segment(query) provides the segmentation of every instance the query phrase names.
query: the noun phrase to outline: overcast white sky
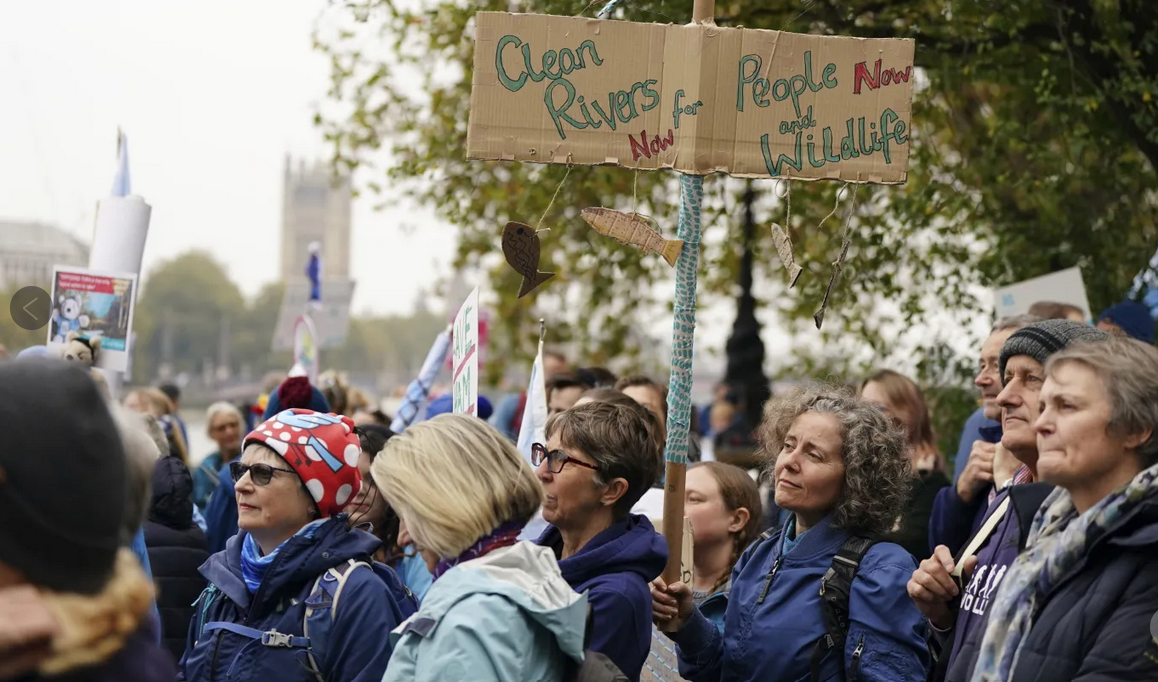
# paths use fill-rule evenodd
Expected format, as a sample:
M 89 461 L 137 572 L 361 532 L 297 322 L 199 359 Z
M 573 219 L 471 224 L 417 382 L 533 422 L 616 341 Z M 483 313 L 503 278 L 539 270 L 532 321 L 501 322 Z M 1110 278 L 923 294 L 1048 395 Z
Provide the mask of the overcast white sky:
M 95 201 L 109 192 L 114 170 L 117 125 L 128 134 L 133 191 L 154 206 L 143 270 L 194 247 L 211 251 L 248 295 L 277 277 L 284 154 L 323 159 L 327 150 L 312 123 L 312 104 L 324 97 L 328 79 L 325 57 L 311 49 L 310 33 L 325 0 L 163 0 L 41 0 L 0 4 L 0 218 L 52 222 L 90 243 Z M 418 282 L 434 268 L 445 274 L 453 250 L 448 228 L 433 225 L 406 235 L 398 225 L 424 221 L 422 217 L 373 212 L 369 199 L 355 204 L 351 268 L 358 285 L 354 306 L 356 313 L 408 312 L 418 292 Z

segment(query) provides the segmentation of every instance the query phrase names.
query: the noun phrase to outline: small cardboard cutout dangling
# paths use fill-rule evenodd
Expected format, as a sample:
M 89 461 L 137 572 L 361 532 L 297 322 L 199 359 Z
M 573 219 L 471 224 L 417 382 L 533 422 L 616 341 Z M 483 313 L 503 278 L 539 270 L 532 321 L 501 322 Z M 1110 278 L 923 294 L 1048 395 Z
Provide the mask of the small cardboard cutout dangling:
M 523 297 L 552 277 L 554 273 L 539 271 L 540 251 L 540 241 L 537 232 L 528 225 L 516 222 L 508 222 L 504 229 L 502 239 L 502 247 L 507 263 L 524 278 L 518 296 Z

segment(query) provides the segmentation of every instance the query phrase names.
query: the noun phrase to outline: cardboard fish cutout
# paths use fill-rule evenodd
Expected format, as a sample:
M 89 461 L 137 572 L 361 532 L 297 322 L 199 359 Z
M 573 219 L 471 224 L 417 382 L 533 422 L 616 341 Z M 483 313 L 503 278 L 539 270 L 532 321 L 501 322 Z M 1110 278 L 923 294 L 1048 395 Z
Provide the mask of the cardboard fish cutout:
M 654 229 L 648 221 L 634 213 L 627 213 L 605 208 L 586 208 L 581 211 L 582 218 L 600 234 L 614 238 L 623 243 L 634 245 L 661 255 L 670 266 L 675 266 L 684 245 L 683 240 L 667 240 Z
M 504 229 L 502 239 L 502 247 L 507 263 L 524 278 L 518 295 L 520 299 L 555 275 L 550 272 L 542 272 L 538 271 L 540 256 L 540 242 L 536 231 L 528 225 L 516 222 L 508 222 Z
M 802 268 L 795 262 L 790 235 L 782 228 L 778 224 L 772 223 L 772 232 L 773 240 L 783 264 L 788 271 L 790 288 L 794 287 L 798 279 L 802 272 Z

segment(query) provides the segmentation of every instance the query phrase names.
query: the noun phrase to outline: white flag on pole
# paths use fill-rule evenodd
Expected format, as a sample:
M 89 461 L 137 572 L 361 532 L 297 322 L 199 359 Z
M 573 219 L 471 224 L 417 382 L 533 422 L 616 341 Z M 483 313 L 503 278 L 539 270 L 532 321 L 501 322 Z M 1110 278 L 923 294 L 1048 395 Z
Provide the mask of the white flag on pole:
M 545 443 L 546 438 L 545 434 L 548 412 L 543 364 L 543 341 L 540 339 L 536 357 L 533 364 L 517 443 L 518 449 L 532 468 L 531 453 L 532 444 L 536 442 Z M 549 525 L 542 519 L 541 512 L 537 512 L 535 516 L 528 522 L 520 536 L 520 540 L 536 540 Z

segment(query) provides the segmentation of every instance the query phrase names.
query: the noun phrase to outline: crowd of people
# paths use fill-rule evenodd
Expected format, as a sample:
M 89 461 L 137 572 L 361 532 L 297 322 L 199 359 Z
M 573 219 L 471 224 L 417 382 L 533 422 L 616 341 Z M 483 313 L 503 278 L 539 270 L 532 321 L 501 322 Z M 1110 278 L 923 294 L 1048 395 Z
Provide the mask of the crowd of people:
M 469 680 L 664 680 L 662 652 L 671 646 L 680 678 L 691 682 L 832 681 L 1072 682 L 1158 680 L 1158 439 L 1158 351 L 1148 310 L 1128 302 L 1112 307 L 1092 326 L 1064 305 L 1039 303 L 1028 314 L 997 321 L 978 351 L 979 408 L 965 423 L 955 460 L 939 451 L 929 403 L 913 379 L 887 369 L 841 384 L 807 382 L 776 392 L 753 427 L 764 464 L 754 471 L 715 460 L 711 437 L 736 427 L 745 411 L 727 386 L 697 415 L 684 493 L 692 540 L 691 580 L 667 583 L 668 544 L 656 529 L 663 514 L 663 454 L 667 437 L 667 386 L 644 375 L 617 376 L 603 368 L 572 369 L 561 354 L 546 354 L 548 423 L 527 454 L 516 447 L 528 395 L 510 394 L 472 416 L 453 414 L 448 396 L 432 398 L 423 419 L 394 433 L 388 416 L 331 374 L 314 387 L 303 375 L 280 379 L 254 409 L 216 402 L 206 411 L 206 430 L 217 451 L 193 454 L 174 386 L 135 389 L 113 405 L 86 369 L 60 360 L 18 357 L 0 365 L 0 680 L 371 682 Z

